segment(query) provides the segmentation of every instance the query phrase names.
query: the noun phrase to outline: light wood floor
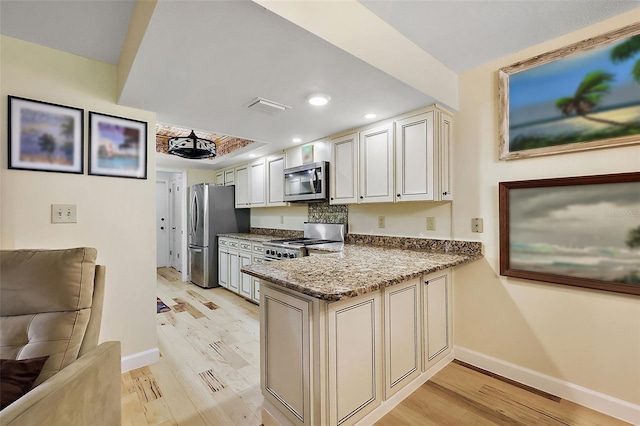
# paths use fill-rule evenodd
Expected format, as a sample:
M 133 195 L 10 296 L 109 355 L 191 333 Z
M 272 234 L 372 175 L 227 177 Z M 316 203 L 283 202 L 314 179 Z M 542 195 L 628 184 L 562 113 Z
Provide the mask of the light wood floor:
M 180 274 L 173 269 L 161 268 L 158 272 L 158 297 L 172 309 L 157 316 L 158 342 L 161 354 L 160 362 L 122 374 L 122 393 L 123 425 L 196 425 L 273 426 L 277 424 L 263 409 L 259 381 L 259 334 L 258 307 L 221 288 L 206 290 L 180 280 Z M 376 424 L 382 426 L 419 425 L 622 425 L 626 424 L 578 405 L 547 395 L 541 395 L 494 378 L 457 363 L 451 363 Z

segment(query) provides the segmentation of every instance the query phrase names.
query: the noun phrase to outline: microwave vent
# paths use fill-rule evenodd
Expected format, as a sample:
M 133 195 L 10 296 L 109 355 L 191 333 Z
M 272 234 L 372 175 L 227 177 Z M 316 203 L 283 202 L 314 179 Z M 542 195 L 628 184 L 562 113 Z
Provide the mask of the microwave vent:
M 265 112 L 273 114 L 285 111 L 286 109 L 290 109 L 290 107 L 277 102 L 268 100 L 263 98 L 257 97 L 250 102 L 248 106 L 249 109 L 259 110 Z

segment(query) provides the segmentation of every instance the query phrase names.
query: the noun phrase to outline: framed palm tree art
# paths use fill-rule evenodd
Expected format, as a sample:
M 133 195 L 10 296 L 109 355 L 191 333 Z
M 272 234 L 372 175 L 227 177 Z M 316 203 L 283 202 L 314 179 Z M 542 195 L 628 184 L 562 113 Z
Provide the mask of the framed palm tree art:
M 504 67 L 499 70 L 499 159 L 508 160 L 635 144 L 640 143 L 640 22 L 629 26 Z
M 83 128 L 84 110 L 77 108 L 12 96 L 8 96 L 8 131 L 9 135 L 8 152 L 8 168 L 35 171 L 57 172 L 82 174 L 84 163 Z

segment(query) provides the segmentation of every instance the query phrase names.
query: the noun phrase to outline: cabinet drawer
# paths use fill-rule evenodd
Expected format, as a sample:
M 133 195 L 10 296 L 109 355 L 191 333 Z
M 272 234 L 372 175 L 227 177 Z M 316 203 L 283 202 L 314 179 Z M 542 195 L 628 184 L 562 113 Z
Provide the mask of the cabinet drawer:
M 264 250 L 264 246 L 262 244 L 258 244 L 254 243 L 253 246 L 253 252 L 261 254 L 263 254 L 265 249 Z
M 251 251 L 251 243 L 241 242 L 239 244 L 239 248 L 242 250 Z
M 219 241 L 219 246 L 228 246 L 229 241 L 226 239 L 220 238 Z
M 260 264 L 264 263 L 264 258 L 262 256 L 258 256 L 254 255 L 252 257 L 252 263 Z
M 229 240 L 228 245 L 230 247 L 236 248 L 238 247 L 238 243 L 237 241 Z

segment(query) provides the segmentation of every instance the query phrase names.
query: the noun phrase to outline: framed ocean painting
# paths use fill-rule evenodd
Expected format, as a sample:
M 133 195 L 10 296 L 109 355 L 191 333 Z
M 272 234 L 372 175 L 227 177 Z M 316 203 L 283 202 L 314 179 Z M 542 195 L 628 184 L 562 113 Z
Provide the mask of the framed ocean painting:
M 507 160 L 627 145 L 640 143 L 640 22 L 632 25 L 525 60 L 499 70 L 499 126 L 500 160 Z
M 90 111 L 89 116 L 89 175 L 147 179 L 147 123 L 141 121 L 107 115 Z
M 82 174 L 84 165 L 83 156 L 83 126 L 84 110 L 77 108 L 12 96 L 8 96 L 9 120 L 8 168 L 15 169 Z
M 500 257 L 500 274 L 506 276 L 610 291 L 629 294 L 640 295 L 640 172 L 616 174 L 505 182 L 499 183 Z

